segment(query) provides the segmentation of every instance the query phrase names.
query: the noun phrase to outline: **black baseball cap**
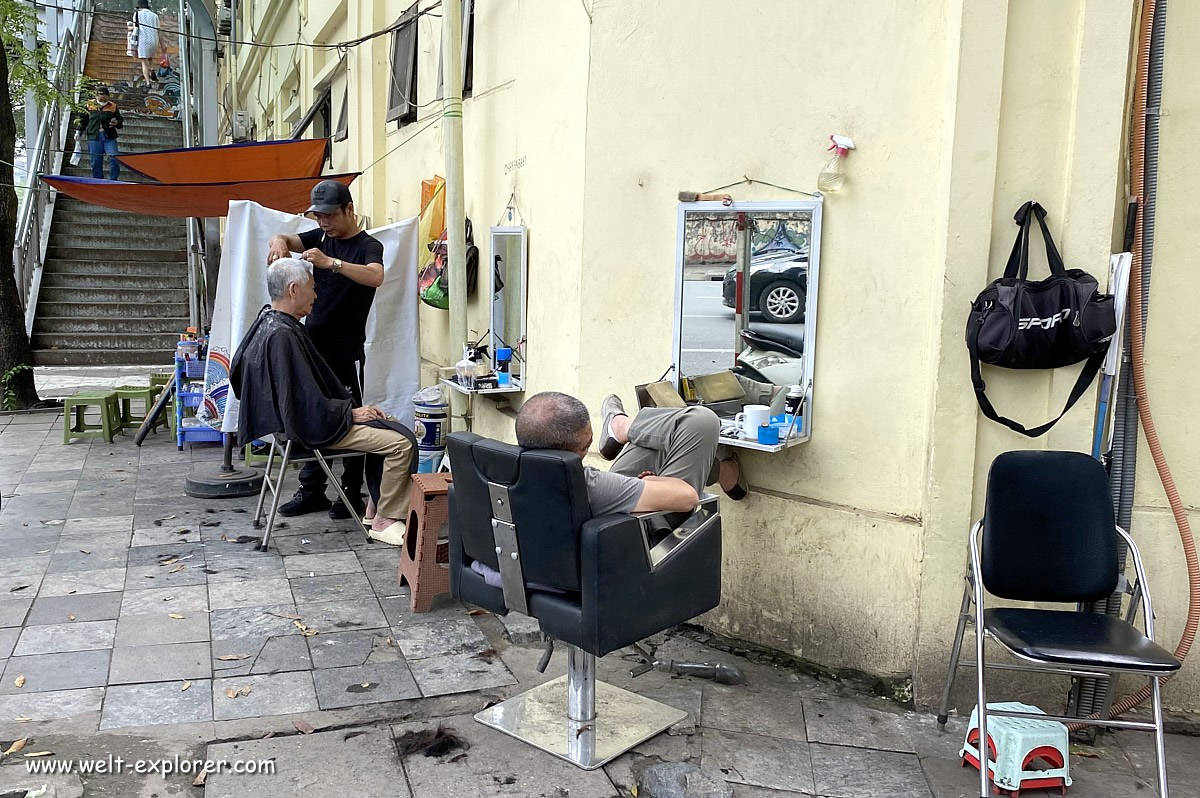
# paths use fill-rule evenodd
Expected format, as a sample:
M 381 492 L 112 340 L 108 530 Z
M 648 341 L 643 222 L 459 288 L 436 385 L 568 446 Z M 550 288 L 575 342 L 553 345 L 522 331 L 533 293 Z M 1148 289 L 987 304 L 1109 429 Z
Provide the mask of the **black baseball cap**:
M 320 182 L 312 189 L 310 197 L 311 205 L 305 213 L 333 213 L 343 206 L 353 201 L 351 193 L 347 186 L 334 180 L 325 180 Z

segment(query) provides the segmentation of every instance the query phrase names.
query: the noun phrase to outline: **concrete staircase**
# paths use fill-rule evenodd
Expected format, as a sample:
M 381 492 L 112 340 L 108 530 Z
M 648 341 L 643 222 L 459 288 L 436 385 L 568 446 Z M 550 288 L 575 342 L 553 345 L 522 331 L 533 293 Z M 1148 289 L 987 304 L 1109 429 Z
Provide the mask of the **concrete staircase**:
M 31 339 L 36 365 L 113 365 L 170 364 L 178 334 L 189 325 L 186 259 L 186 225 L 183 219 L 122 212 L 83 203 L 60 194 L 56 202 Z M 145 111 L 144 93 L 113 91 L 125 119 L 118 141 L 122 154 L 183 147 L 182 122 L 135 111 Z M 134 73 L 136 62 L 112 51 L 111 43 L 91 41 L 85 73 L 118 87 Z M 64 162 L 63 175 L 91 176 L 90 161 L 85 150 L 77 167 Z M 122 168 L 120 180 L 148 182 L 139 175 Z

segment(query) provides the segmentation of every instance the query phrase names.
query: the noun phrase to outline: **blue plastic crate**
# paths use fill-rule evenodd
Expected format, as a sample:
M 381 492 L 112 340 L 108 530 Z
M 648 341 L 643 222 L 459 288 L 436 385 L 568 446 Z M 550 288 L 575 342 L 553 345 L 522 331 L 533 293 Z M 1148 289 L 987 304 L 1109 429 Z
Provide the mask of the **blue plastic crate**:
M 185 361 L 185 365 L 184 376 L 188 378 L 204 378 L 206 369 L 206 361 L 202 360 L 194 360 L 192 361 Z

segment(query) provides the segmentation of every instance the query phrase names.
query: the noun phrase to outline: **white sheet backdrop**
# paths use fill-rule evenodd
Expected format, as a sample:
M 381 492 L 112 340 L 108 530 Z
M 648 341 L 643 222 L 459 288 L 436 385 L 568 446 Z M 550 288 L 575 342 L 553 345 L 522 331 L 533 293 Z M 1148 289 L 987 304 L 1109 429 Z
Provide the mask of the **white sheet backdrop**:
M 268 209 L 252 201 L 230 201 L 209 344 L 204 401 L 200 416 L 225 432 L 237 432 L 238 402 L 229 390 L 229 361 L 262 306 L 269 303 L 265 260 L 270 238 L 281 233 L 296 234 L 316 227 L 315 223 L 303 217 Z M 417 286 L 417 217 L 368 231 L 384 245 L 385 282 L 377 291 L 366 329 L 366 360 L 364 402 L 378 405 L 411 429 L 414 423 L 412 397 L 419 389 L 419 334 Z

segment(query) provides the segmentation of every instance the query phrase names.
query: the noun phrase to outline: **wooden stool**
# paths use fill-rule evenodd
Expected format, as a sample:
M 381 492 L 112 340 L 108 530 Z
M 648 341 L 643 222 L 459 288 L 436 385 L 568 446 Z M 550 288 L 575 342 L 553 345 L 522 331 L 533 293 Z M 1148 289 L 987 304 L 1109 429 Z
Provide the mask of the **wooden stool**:
M 136 427 L 141 425 L 163 389 L 162 386 L 120 386 L 115 389 L 120 407 L 120 419 L 122 427 Z M 141 415 L 133 414 L 131 405 L 133 400 L 140 400 L 143 405 Z M 153 432 L 160 426 L 167 426 L 166 420 L 161 413 L 151 428 Z
M 81 391 L 64 400 L 64 422 L 63 443 L 69 444 L 73 438 L 99 438 L 111 444 L 115 433 L 122 431 L 118 398 L 115 391 Z M 100 424 L 91 424 L 86 422 L 85 418 L 88 407 L 96 407 L 100 415 Z
M 431 611 L 434 597 L 451 589 L 448 564 L 448 543 L 439 543 L 439 539 L 448 533 L 448 487 L 453 475 L 446 473 L 419 473 L 412 476 L 412 487 L 410 497 L 410 509 L 398 569 L 398 578 L 401 584 L 407 582 L 410 587 L 410 608 L 413 613 Z

